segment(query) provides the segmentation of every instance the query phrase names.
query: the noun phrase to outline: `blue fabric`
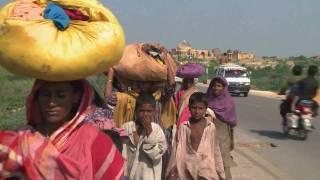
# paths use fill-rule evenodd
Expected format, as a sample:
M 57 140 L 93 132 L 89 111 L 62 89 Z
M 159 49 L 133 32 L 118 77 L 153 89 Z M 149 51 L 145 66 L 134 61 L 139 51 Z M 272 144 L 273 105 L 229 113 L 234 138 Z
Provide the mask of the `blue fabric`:
M 295 96 L 299 96 L 299 87 L 298 83 L 295 83 L 288 88 L 289 89 L 289 93 Z
M 44 12 L 44 17 L 45 19 L 49 19 L 53 21 L 56 27 L 60 30 L 65 30 L 69 26 L 70 20 L 69 16 L 64 12 L 63 8 L 60 7 L 60 6 L 53 3 L 49 3 L 46 8 Z

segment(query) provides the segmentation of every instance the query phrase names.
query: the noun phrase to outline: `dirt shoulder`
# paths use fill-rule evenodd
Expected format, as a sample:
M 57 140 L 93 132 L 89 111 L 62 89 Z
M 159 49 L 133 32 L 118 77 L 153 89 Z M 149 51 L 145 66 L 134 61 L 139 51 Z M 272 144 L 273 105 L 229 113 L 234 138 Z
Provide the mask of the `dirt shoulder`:
M 277 93 L 269 91 L 254 90 L 250 90 L 250 94 L 258 96 L 262 96 L 264 97 L 278 99 L 283 99 L 286 97 L 283 95 L 278 95 Z

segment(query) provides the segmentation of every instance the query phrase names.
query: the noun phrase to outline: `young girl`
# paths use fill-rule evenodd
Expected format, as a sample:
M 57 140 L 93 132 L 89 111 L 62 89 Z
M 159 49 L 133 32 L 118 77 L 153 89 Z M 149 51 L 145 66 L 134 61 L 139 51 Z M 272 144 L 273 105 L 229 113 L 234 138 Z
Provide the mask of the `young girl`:
M 237 119 L 234 101 L 228 91 L 228 85 L 226 80 L 222 77 L 215 77 L 210 83 L 209 87 L 207 91 L 208 102 L 208 106 L 214 111 L 217 119 L 215 122 L 217 129 L 217 134 L 222 155 L 226 177 L 228 179 L 232 179 L 230 168 L 234 163 L 230 153 L 233 149 L 233 129 L 237 123 Z
M 194 80 L 193 78 L 187 79 L 189 78 L 184 78 L 182 84 L 182 86 L 176 95 L 176 105 L 178 113 L 178 118 L 177 125 L 178 127 L 190 118 L 191 116 L 188 105 L 190 96 L 194 93 L 197 92 L 198 92 L 198 90 L 195 85 Z

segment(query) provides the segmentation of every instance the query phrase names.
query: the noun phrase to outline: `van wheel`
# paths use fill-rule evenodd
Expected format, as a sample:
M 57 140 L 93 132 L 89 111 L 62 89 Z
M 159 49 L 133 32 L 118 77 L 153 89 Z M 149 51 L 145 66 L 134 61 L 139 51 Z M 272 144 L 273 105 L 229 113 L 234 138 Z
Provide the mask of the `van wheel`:
M 244 93 L 244 97 L 248 97 L 248 93 Z

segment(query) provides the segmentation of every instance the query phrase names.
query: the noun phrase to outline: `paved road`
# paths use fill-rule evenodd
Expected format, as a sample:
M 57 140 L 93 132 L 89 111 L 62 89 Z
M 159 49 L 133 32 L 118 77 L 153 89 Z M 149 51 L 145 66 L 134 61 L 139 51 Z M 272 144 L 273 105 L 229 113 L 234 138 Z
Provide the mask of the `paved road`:
M 260 143 L 272 143 L 275 147 L 267 146 L 255 147 L 251 148 L 258 154 L 285 173 L 298 180 L 320 180 L 320 120 L 317 118 L 313 124 L 318 128 L 311 133 L 306 141 L 297 140 L 294 136 L 285 137 L 282 133 L 280 123 L 281 125 L 281 118 L 278 111 L 280 100 L 256 96 L 250 95 L 247 97 L 234 97 L 236 103 L 239 120 L 238 129 L 256 140 Z

